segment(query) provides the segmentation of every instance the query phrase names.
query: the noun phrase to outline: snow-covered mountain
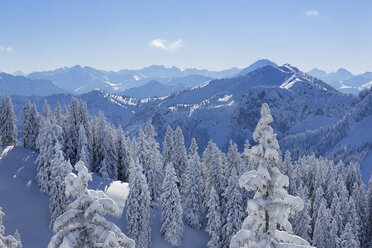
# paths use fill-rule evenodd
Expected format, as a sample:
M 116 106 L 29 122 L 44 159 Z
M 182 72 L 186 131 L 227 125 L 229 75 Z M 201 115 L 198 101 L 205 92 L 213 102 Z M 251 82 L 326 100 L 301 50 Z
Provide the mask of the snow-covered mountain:
M 359 92 L 372 86 L 372 72 L 366 72 L 358 75 L 354 75 L 345 69 L 340 69 L 335 72 L 328 73 L 322 70 L 316 68 L 306 73 L 312 76 L 316 77 L 326 82 L 341 92 L 346 93 L 359 94 Z
M 255 70 L 265 66 L 271 66 L 275 67 L 279 66 L 275 63 L 269 60 L 265 59 L 262 59 L 255 62 L 249 66 L 243 69 L 238 73 L 235 75 L 239 76 L 243 76 Z
M 0 73 L 0 94 L 3 95 L 25 95 L 23 96 L 39 95 L 43 96 L 48 95 L 67 92 L 56 85 L 52 82 L 48 80 L 38 79 L 40 80 L 33 80 L 23 76 L 16 76 L 9 74 L 4 73 Z
M 200 147 L 204 147 L 207 141 L 211 138 L 221 147 L 225 146 L 230 138 L 236 141 L 241 147 L 244 141 L 254 129 L 258 119 L 259 109 L 264 101 L 269 104 L 275 119 L 273 126 L 279 137 L 309 129 L 315 129 L 327 124 L 336 122 L 351 108 L 350 106 L 355 99 L 344 95 L 322 81 L 308 75 L 289 65 L 279 66 L 281 67 L 266 66 L 258 69 L 244 76 L 208 81 L 191 89 L 173 94 L 163 99 L 157 99 L 155 104 L 149 105 L 144 109 L 139 109 L 127 123 L 126 130 L 130 133 L 135 131 L 140 123 L 144 123 L 147 119 L 152 118 L 154 124 L 161 137 L 168 125 L 174 126 L 179 125 L 183 128 L 187 143 L 193 137 L 197 138 Z
M 181 91 L 187 88 L 184 84 L 178 84 L 174 86 L 164 84 L 154 80 L 153 80 L 148 83 L 142 86 L 131 88 L 126 90 L 121 93 L 122 95 L 127 96 L 143 99 L 153 97 L 160 97 L 167 96 L 174 92 Z

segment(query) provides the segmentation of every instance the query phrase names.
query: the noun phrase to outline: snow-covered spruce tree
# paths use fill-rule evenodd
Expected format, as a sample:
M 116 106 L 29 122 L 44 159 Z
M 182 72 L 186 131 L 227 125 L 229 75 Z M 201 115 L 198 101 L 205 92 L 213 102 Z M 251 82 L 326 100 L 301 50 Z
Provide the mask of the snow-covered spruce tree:
M 72 171 L 72 167 L 69 161 L 65 161 L 60 143 L 56 141 L 54 151 L 55 152 L 50 165 L 50 189 L 49 193 L 51 197 L 50 196 L 50 201 L 49 206 L 51 215 L 50 222 L 50 229 L 53 229 L 53 225 L 56 218 L 63 214 L 67 209 L 67 207 L 71 200 L 71 198 L 67 197 L 65 193 L 66 186 L 65 181 L 66 176 Z
M 210 239 L 207 244 L 208 248 L 218 248 L 222 247 L 222 223 L 221 218 L 220 199 L 218 194 L 214 187 L 215 186 L 212 186 L 207 204 L 208 208 L 207 219 L 208 220 L 206 230 L 209 234 L 211 238 Z
M 116 225 L 106 219 L 103 215 L 119 215 L 119 210 L 116 204 L 102 191 L 87 190 L 88 182 L 93 179 L 82 161 L 80 161 L 74 165 L 79 174 L 70 173 L 65 179 L 67 196 L 75 197 L 75 200 L 67 206 L 69 210 L 55 220 L 53 229 L 55 234 L 50 241 L 48 248 L 76 247 L 83 248 L 135 248 L 135 242 L 127 237 Z
M 222 227 L 222 237 L 223 247 L 229 247 L 232 236 L 238 232 L 241 228 L 245 215 L 245 210 L 242 205 L 243 199 L 243 195 L 238 183 L 239 179 L 238 172 L 237 174 L 236 168 L 232 168 L 231 174 L 229 178 L 228 183 L 223 195 L 226 200 L 226 203 L 224 207 L 224 218 L 225 222 Z
M 356 248 L 360 247 L 358 240 L 357 242 L 357 237 L 355 236 L 353 228 L 351 223 L 349 222 L 348 222 L 345 227 L 345 228 L 341 237 L 341 247 L 346 248 Z
M 144 166 L 143 169 L 148 183 L 151 199 L 151 204 L 153 208 L 160 208 L 160 197 L 162 189 L 163 173 L 163 159 L 159 149 L 159 144 L 155 138 L 157 134 L 155 130 L 150 121 L 146 123 L 145 129 L 146 149 L 148 152 L 148 157 L 146 165 L 146 169 Z
M 308 190 L 306 185 L 302 186 L 298 189 L 299 193 L 299 195 L 304 202 L 304 207 L 292 221 L 293 229 L 294 234 L 295 234 L 303 238 L 307 241 L 310 242 L 311 240 L 310 235 L 312 230 L 311 227 L 311 219 L 310 210 L 311 204 L 308 198 Z
M 17 136 L 17 128 L 15 125 L 15 115 L 12 102 L 9 96 L 3 96 L 0 105 L 0 132 L 2 139 L 2 145 L 9 146 L 13 146 L 17 145 L 18 141 Z
M 288 194 L 284 187 L 288 187 L 289 182 L 288 177 L 282 174 L 275 165 L 279 160 L 279 145 L 273 130 L 269 124 L 273 121 L 268 104 L 264 103 L 261 109 L 261 117 L 253 134 L 253 140 L 259 144 L 251 148 L 252 157 L 258 164 L 257 170 L 253 170 L 245 173 L 240 178 L 239 183 L 241 187 L 245 187 L 249 191 L 256 191 L 253 199 L 248 200 L 248 204 L 247 211 L 248 215 L 244 221 L 241 230 L 232 238 L 230 248 L 242 247 L 246 248 L 251 247 L 310 247 L 309 243 L 303 239 L 292 234 L 292 226 L 287 219 L 303 209 L 303 202 L 301 198 L 292 196 Z
M 132 160 L 130 167 L 129 182 L 129 186 L 130 190 L 127 202 L 128 208 L 126 213 L 128 236 L 135 241 L 137 247 L 149 248 L 151 245 L 151 208 L 150 206 L 151 200 L 146 179 L 143 173 L 141 165 L 136 160 Z
M 37 176 L 36 176 L 41 192 L 49 194 L 51 185 L 50 186 L 51 180 L 51 162 L 56 152 L 55 149 L 55 145 L 60 141 L 62 133 L 61 127 L 56 124 L 55 121 L 50 122 L 46 121 L 42 117 L 42 127 L 36 143 L 39 153 L 37 160 L 39 164 L 37 170 Z
M 203 197 L 203 204 L 206 205 L 210 195 L 210 191 L 213 185 L 220 198 L 222 195 L 222 167 L 223 161 L 222 152 L 218 148 L 214 142 L 211 139 L 208 143 L 208 145 L 203 154 L 202 163 L 202 177 L 204 182 Z
M 92 147 L 91 148 L 92 141 L 91 124 L 86 105 L 83 101 L 73 98 L 72 99 L 69 106 L 70 110 L 67 117 L 66 136 L 67 139 L 66 144 L 66 155 L 68 159 L 70 159 L 72 164 L 74 164 L 79 160 L 78 151 L 82 149 L 79 145 L 79 133 L 80 125 L 83 125 L 87 142 L 87 159 L 90 163 L 91 159 L 91 155 Z
M 174 152 L 173 156 L 174 160 L 174 165 L 178 179 L 179 179 L 179 190 L 184 199 L 184 197 L 186 193 L 185 191 L 186 177 L 187 157 L 187 153 L 185 145 L 184 138 L 182 131 L 182 130 L 178 125 L 174 133 Z
M 138 135 L 138 139 L 136 143 L 136 151 L 135 153 L 143 170 L 147 180 L 151 198 L 151 206 L 154 208 L 159 208 L 159 200 L 161 192 L 162 172 L 162 158 L 160 153 L 158 149 L 158 144 L 153 137 L 155 137 L 151 130 L 148 130 L 149 133 L 146 135 L 142 129 L 140 129 Z
M 366 197 L 367 201 L 367 236 L 367 240 L 369 240 L 369 245 L 372 246 L 372 174 L 369 180 L 367 195 Z
M 43 111 L 43 116 L 46 121 L 51 122 L 52 120 L 52 115 L 53 117 L 50 105 L 48 104 L 46 99 L 44 100 Z
M 167 126 L 166 133 L 165 131 L 162 147 L 162 153 L 164 165 L 164 170 L 165 168 L 165 166 L 169 163 L 173 163 L 174 159 L 174 133 L 171 127 L 169 126 Z
M 105 117 L 101 111 L 100 111 L 95 119 L 93 152 L 94 156 L 93 165 L 93 170 L 101 175 L 105 179 L 111 178 L 116 180 L 118 177 L 117 158 L 117 150 L 115 144 L 115 135 L 116 131 L 114 129 L 107 121 Z
M 186 183 L 185 188 L 186 188 L 185 192 L 187 192 L 185 196 L 185 223 L 193 228 L 200 229 L 202 225 L 202 200 L 200 182 L 201 177 L 200 172 L 200 158 L 197 151 L 198 147 L 195 139 L 193 138 L 191 142 L 189 156 L 187 164 Z
M 119 180 L 127 182 L 128 181 L 129 173 L 129 168 L 133 155 L 130 139 L 130 138 L 125 136 L 121 127 L 122 126 L 119 126 L 117 131 L 116 138 L 116 148 L 118 157 L 117 158 L 117 162 L 118 178 Z
M 329 243 L 328 243 L 331 239 L 330 233 L 332 220 L 331 217 L 330 212 L 326 205 L 326 200 L 323 198 L 319 207 L 318 212 L 317 218 L 315 224 L 313 235 L 313 239 L 312 244 L 318 248 L 325 248 L 329 247 Z
M 184 225 L 182 220 L 183 214 L 181 203 L 180 195 L 177 186 L 177 177 L 172 163 L 168 163 L 165 168 L 165 175 L 164 177 L 161 197 L 162 205 L 162 222 L 161 233 L 163 236 L 165 241 L 169 243 L 172 247 L 180 246 L 182 242 Z
M 18 231 L 15 232 L 14 236 L 8 235 L 9 236 L 4 236 L 5 232 L 5 228 L 3 224 L 3 220 L 2 219 L 5 214 L 4 213 L 2 210 L 1 206 L 0 208 L 0 247 L 5 248 L 22 248 L 22 245 Z
M 39 134 L 41 127 L 41 120 L 35 104 L 31 104 L 29 100 L 28 99 L 25 105 L 22 110 L 22 123 L 23 143 L 23 147 L 28 148 L 33 150 L 37 150 L 36 143 L 37 138 Z
M 80 123 L 79 130 L 78 142 L 77 151 L 77 160 L 80 161 L 81 161 L 89 167 L 90 163 L 89 158 L 89 146 L 84 126 L 81 124 Z

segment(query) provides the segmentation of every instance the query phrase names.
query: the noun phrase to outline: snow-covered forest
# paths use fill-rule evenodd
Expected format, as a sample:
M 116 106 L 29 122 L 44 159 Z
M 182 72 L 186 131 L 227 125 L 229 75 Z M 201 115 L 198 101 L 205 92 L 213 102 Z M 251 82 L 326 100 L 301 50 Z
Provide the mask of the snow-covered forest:
M 58 104 L 53 112 L 46 101 L 42 113 L 38 112 L 36 106 L 27 101 L 22 110 L 22 140 L 18 141 L 13 107 L 10 97 L 3 96 L 0 106 L 0 130 L 2 147 L 19 145 L 38 153 L 37 181 L 40 191 L 48 196 L 50 213 L 49 227 L 54 233 L 48 247 L 153 247 L 151 232 L 159 232 L 166 243 L 174 248 L 185 244 L 184 231 L 186 227 L 201 231 L 205 230 L 209 235 L 208 248 L 245 247 L 372 247 L 372 177 L 367 186 L 362 183 L 359 164 L 354 160 L 343 161 L 339 155 L 333 160 L 319 156 L 297 153 L 293 160 L 289 151 L 281 150 L 271 123 L 274 121 L 267 103 L 262 105 L 259 121 L 253 134 L 253 144 L 248 143 L 249 136 L 241 153 L 232 141 L 225 153 L 210 139 L 204 151 L 200 151 L 196 139 L 192 139 L 190 147 L 186 147 L 183 131 L 179 126 L 173 129 L 168 125 L 162 143 L 158 143 L 155 129 L 150 121 L 132 137 L 126 135 L 122 128 L 109 123 L 102 112 L 95 116 L 89 116 L 86 102 L 73 98 L 68 106 Z M 101 176 L 104 181 L 115 180 L 129 182 L 129 195 L 125 203 L 126 233 L 113 223 L 108 216 L 120 214 L 117 205 L 103 191 L 88 189 L 88 183 L 92 178 L 92 174 Z M 2 223 L 3 212 L 0 208 L 0 247 L 22 248 L 22 233 L 6 235 L 6 228 Z M 161 211 L 161 228 L 157 230 L 151 228 L 152 211 Z

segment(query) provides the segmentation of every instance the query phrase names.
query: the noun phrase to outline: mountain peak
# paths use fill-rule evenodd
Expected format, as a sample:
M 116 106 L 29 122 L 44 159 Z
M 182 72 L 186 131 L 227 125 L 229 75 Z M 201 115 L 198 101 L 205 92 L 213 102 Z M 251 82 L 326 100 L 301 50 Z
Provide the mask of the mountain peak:
M 275 63 L 267 59 L 260 59 L 262 60 L 257 60 L 257 61 L 253 63 L 249 66 L 241 70 L 237 75 L 238 76 L 243 76 L 257 69 L 267 66 L 277 67 L 278 65 Z

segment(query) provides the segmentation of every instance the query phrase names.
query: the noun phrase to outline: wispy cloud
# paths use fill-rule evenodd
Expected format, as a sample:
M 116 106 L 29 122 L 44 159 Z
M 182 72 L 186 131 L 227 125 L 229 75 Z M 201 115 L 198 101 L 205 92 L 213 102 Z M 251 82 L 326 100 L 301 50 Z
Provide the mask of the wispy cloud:
M 307 17 L 308 16 L 312 16 L 315 17 L 319 15 L 319 12 L 317 10 L 313 9 L 314 10 L 310 10 L 306 12 Z
M 183 46 L 184 42 L 180 39 L 174 40 L 176 41 L 170 41 L 172 42 L 162 39 L 155 39 L 149 42 L 149 46 L 154 47 L 156 47 L 166 51 L 174 51 L 179 49 Z
M 13 48 L 12 47 L 8 47 L 0 46 L 0 52 L 9 52 L 13 51 Z

